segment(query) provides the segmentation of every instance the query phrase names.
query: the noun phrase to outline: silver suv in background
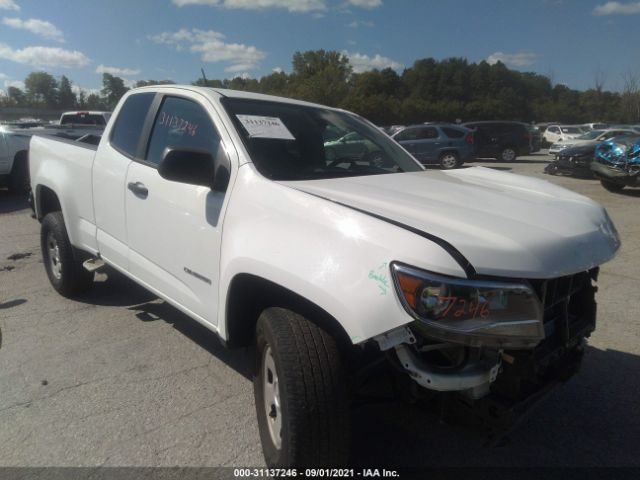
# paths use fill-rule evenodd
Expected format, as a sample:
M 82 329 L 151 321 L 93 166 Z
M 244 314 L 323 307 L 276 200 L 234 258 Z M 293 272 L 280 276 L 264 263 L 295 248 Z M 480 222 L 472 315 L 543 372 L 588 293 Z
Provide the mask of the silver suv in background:
M 423 164 L 438 164 L 444 169 L 451 169 L 459 167 L 465 162 L 473 159 L 475 150 L 473 132 L 467 128 L 451 124 L 423 124 L 409 126 L 394 132 L 391 136 L 416 158 Z

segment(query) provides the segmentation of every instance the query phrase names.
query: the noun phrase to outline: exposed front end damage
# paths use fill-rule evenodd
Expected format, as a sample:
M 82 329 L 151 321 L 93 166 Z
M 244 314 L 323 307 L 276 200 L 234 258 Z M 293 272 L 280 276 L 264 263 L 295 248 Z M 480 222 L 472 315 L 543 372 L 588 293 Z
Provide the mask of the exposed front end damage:
M 595 160 L 591 165 L 591 169 L 594 175 L 605 182 L 609 182 L 615 185 L 636 187 L 634 186 L 640 186 L 640 138 L 636 137 L 623 137 L 609 140 L 602 143 L 597 146 L 595 152 Z
M 376 338 L 380 349 L 386 352 L 393 362 L 411 378 L 421 396 L 437 401 L 438 412 L 448 419 L 469 422 L 500 431 L 507 429 L 526 411 L 555 385 L 568 379 L 579 370 L 587 338 L 595 330 L 596 308 L 595 296 L 598 268 L 550 280 L 529 280 L 525 282 L 532 290 L 541 307 L 540 321 L 542 336 L 534 345 L 523 337 L 515 340 L 514 331 L 502 330 L 508 334 L 502 337 L 491 334 L 476 333 L 472 340 L 464 339 L 458 331 L 447 341 L 442 341 L 447 335 L 442 333 L 432 336 L 433 322 L 425 328 L 426 321 L 418 319 L 405 327 Z M 464 312 L 460 309 L 450 319 L 452 324 L 441 328 L 456 330 L 456 315 L 464 321 Z M 486 293 L 484 300 L 490 305 L 496 301 Z M 488 313 L 487 318 L 498 315 Z

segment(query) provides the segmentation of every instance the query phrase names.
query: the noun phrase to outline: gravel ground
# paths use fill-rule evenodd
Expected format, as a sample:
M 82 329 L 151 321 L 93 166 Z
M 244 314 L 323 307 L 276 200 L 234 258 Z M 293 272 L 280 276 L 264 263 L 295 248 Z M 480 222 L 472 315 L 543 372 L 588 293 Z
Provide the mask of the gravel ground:
M 0 326 L 4 338 L 0 354 L 0 466 L 263 466 L 255 415 L 251 381 L 252 359 L 245 351 L 226 351 L 212 333 L 120 275 L 100 274 L 94 290 L 80 300 L 64 300 L 48 285 L 39 250 L 39 226 L 24 203 L 0 189 Z M 522 158 L 511 164 L 481 162 L 477 164 L 547 179 L 597 200 L 607 208 L 619 231 L 624 245 L 615 260 L 602 267 L 599 294 L 599 324 L 590 341 L 582 371 L 568 383 L 555 390 L 499 447 L 485 447 L 477 436 L 439 422 L 434 416 L 411 405 L 392 403 L 363 407 L 354 412 L 354 462 L 365 465 L 392 464 L 402 466 L 640 466 L 640 326 L 637 321 L 637 287 L 640 281 L 640 214 L 640 189 L 615 195 L 604 190 L 597 181 L 545 176 L 542 171 L 549 158 L 543 153 Z

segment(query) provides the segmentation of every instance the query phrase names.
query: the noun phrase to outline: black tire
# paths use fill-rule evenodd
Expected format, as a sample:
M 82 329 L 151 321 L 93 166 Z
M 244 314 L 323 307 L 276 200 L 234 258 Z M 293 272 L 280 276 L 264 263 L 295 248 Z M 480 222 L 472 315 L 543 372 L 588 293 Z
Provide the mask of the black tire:
M 30 186 L 30 182 L 27 158 L 26 152 L 20 152 L 16 154 L 10 176 L 9 183 L 9 188 L 13 193 L 20 194 L 26 194 L 29 190 Z
M 349 449 L 349 405 L 346 380 L 341 358 L 335 341 L 329 334 L 299 314 L 280 308 L 270 308 L 261 313 L 256 329 L 256 347 L 257 371 L 254 381 L 254 391 L 259 430 L 266 464 L 272 468 L 333 467 L 347 465 Z M 268 390 L 277 391 L 279 402 L 264 400 L 270 398 Z M 279 436 L 277 427 L 270 428 L 270 421 L 274 426 L 279 418 L 281 427 Z M 274 436 L 280 440 L 279 447 L 273 439 Z M 275 372 L 270 368 L 265 368 L 265 364 L 275 367 Z M 272 359 L 271 364 L 266 360 L 269 353 Z M 280 403 L 280 411 L 274 406 Z
M 506 146 L 501 149 L 499 154 L 498 159 L 499 160 L 503 162 L 514 162 L 517 158 L 518 153 L 516 149 L 510 146 Z
M 614 193 L 618 193 L 622 191 L 624 189 L 625 185 L 608 180 L 602 179 L 600 180 L 601 184 L 604 188 L 610 192 Z
M 93 283 L 94 274 L 83 268 L 82 262 L 74 257 L 74 253 L 67 234 L 62 213 L 58 211 L 47 214 L 42 221 L 41 230 L 41 247 L 44 264 L 50 283 L 57 292 L 66 297 L 72 297 L 89 289 Z
M 459 156 L 456 152 L 450 151 L 452 152 L 445 152 L 440 155 L 439 161 L 441 168 L 446 170 L 458 168 L 461 164 Z

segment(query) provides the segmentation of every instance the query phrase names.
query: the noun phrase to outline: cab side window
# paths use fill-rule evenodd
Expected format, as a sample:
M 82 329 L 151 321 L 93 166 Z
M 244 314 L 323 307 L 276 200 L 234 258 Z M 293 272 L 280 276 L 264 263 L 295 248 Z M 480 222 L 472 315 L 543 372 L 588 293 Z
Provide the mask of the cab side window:
M 146 161 L 151 164 L 158 165 L 162 159 L 164 151 L 167 147 L 176 148 L 195 149 L 209 152 L 214 158 L 220 143 L 220 138 L 207 112 L 197 103 L 187 99 L 176 97 L 166 97 L 163 101 L 155 119 L 146 155 Z

